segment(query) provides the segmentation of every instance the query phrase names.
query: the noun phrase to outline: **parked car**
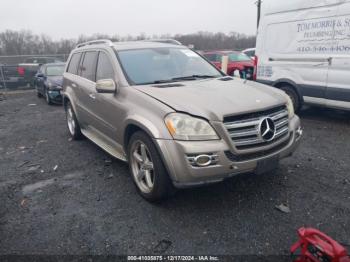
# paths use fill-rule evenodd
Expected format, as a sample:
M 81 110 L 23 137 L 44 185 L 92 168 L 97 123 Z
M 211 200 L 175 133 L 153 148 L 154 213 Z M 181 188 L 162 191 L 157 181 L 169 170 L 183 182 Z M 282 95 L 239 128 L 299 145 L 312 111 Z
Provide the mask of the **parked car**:
M 257 49 L 253 48 L 248 48 L 250 49 L 246 49 L 241 52 L 243 53 L 249 57 L 253 60 L 255 59 L 255 50 Z
M 313 105 L 350 110 L 350 0 L 313 1 L 309 0 L 301 1 L 293 0 L 289 1 L 271 0 L 265 6 L 265 11 L 260 22 L 257 39 L 257 55 L 258 59 L 257 78 L 259 82 L 273 86 L 286 92 L 292 100 L 296 110 L 300 109 L 304 103 Z
M 292 103 L 285 93 L 276 89 L 253 82 L 227 76 L 195 52 L 184 46 L 150 42 L 123 42 L 113 43 L 109 41 L 92 41 L 80 45 L 71 52 L 64 75 L 63 86 L 63 99 L 69 133 L 73 139 L 80 139 L 83 135 L 95 143 L 116 158 L 129 162 L 130 172 L 140 194 L 149 201 L 156 201 L 172 194 L 175 188 L 198 186 L 218 182 L 235 175 L 252 172 L 259 174 L 269 172 L 277 168 L 279 160 L 289 156 L 293 153 L 300 141 L 301 133 L 300 120 L 294 113 Z
M 235 71 L 238 71 L 241 78 L 251 80 L 253 79 L 254 67 L 254 63 L 251 58 L 244 54 L 240 52 L 232 51 L 207 51 L 202 53 L 204 56 L 218 68 L 221 69 L 222 65 L 222 57 L 224 56 L 228 56 L 229 60 L 227 71 L 227 74 L 234 77 Z
M 25 71 L 24 78 L 25 82 L 27 85 L 34 86 L 34 77 L 35 75 L 38 71 L 41 65 L 47 64 L 50 63 L 61 63 L 63 62 L 59 59 L 55 57 L 31 57 L 26 59 L 24 63 L 20 63 L 18 66 L 22 68 L 24 68 L 24 73 Z
M 13 88 L 21 86 L 23 86 L 25 81 L 24 82 L 24 77 L 25 69 L 22 67 L 15 65 L 10 65 L 0 64 L 0 88 Z
M 37 97 L 45 97 L 47 104 L 58 103 L 62 103 L 62 97 L 61 93 L 62 89 L 63 74 L 65 67 L 65 63 L 50 63 L 48 64 L 42 65 L 37 73 L 34 78 L 34 85 L 37 92 Z

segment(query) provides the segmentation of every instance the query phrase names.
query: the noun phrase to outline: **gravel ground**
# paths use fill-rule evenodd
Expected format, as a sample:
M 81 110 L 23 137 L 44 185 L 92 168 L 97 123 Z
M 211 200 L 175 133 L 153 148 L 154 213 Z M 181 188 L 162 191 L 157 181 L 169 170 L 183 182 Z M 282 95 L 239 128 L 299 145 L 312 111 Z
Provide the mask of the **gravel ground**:
M 309 107 L 301 113 L 304 132 L 302 144 L 294 156 L 282 161 L 277 174 L 260 176 L 250 175 L 240 176 L 212 186 L 181 191 L 173 198 L 160 204 L 151 204 L 145 201 L 137 194 L 125 163 L 116 160 L 87 140 L 70 142 L 62 106 L 48 106 L 43 99 L 38 99 L 32 91 L 9 95 L 7 100 L 0 101 L 0 254 L 203 254 L 229 254 L 242 255 L 255 254 L 274 255 L 289 254 L 289 248 L 296 239 L 296 230 L 302 226 L 312 226 L 320 229 L 347 246 L 350 242 L 350 113 Z M 290 208 L 290 213 L 279 212 L 275 206 L 283 203 Z

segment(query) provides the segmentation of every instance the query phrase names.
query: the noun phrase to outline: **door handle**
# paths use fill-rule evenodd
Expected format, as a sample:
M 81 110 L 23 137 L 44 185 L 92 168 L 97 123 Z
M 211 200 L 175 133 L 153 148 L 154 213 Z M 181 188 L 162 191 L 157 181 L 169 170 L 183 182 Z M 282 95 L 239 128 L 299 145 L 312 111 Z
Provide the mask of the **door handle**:
M 91 93 L 90 92 L 89 97 L 92 99 L 96 99 L 96 98 L 95 94 Z

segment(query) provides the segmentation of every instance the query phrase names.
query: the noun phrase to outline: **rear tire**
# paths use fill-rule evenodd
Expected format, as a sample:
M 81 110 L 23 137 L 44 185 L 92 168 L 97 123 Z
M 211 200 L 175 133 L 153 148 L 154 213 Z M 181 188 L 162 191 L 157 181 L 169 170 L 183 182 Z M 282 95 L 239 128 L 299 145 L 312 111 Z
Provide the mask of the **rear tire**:
M 70 102 L 68 101 L 65 107 L 67 124 L 69 133 L 73 140 L 79 140 L 83 138 L 83 136 L 81 132 L 80 126 L 78 122 L 74 111 L 72 106 Z
M 129 169 L 139 194 L 148 201 L 152 202 L 156 202 L 174 195 L 176 191 L 165 167 L 161 157 L 151 138 L 146 133 L 139 131 L 133 134 L 128 145 L 128 151 L 127 149 L 129 164 Z
M 299 112 L 301 108 L 302 104 L 302 103 L 301 99 L 299 95 L 295 90 L 293 87 L 286 85 L 282 86 L 279 88 L 284 91 L 290 98 L 292 100 L 295 112 Z

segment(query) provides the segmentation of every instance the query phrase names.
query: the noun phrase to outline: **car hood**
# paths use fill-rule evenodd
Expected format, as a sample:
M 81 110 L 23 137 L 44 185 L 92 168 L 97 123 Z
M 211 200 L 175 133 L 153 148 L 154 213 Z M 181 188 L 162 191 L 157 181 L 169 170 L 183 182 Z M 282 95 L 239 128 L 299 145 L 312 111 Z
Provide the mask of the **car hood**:
M 234 78 L 234 80 L 226 81 L 215 79 L 196 81 L 179 82 L 174 84 L 153 85 L 141 86 L 135 86 L 136 89 L 152 97 L 174 109 L 176 111 L 189 113 L 189 114 L 202 117 L 212 121 L 223 121 L 223 117 L 262 110 L 287 103 L 286 97 L 281 90 L 254 82 Z
M 62 86 L 63 80 L 63 76 L 48 76 L 46 80 L 46 81 L 51 83 L 52 85 L 57 86 Z

